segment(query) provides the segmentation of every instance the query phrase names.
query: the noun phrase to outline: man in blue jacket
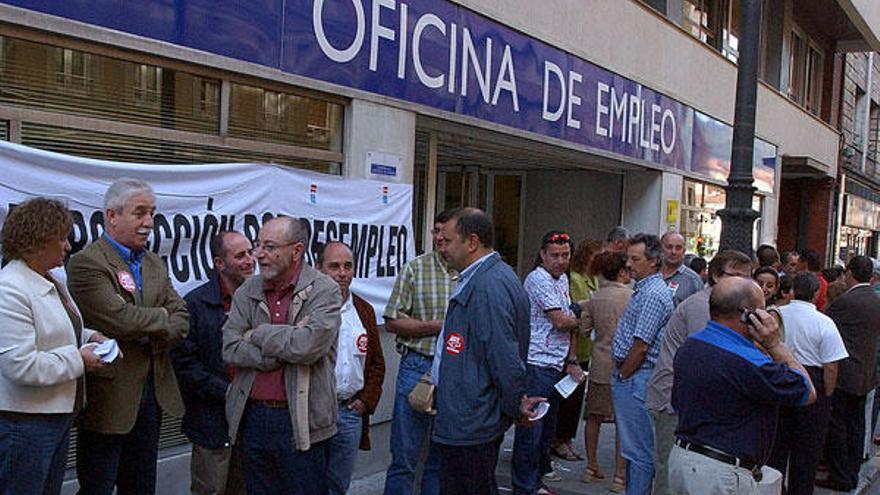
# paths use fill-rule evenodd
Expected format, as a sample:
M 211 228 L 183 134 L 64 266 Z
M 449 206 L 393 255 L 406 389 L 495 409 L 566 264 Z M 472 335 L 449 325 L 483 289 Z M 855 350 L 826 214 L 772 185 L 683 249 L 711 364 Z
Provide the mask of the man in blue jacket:
M 459 272 L 459 278 L 451 296 L 433 360 L 433 377 L 437 385 L 436 400 L 437 415 L 432 439 L 439 447 L 441 462 L 440 480 L 441 494 L 457 495 L 498 493 L 494 475 L 500 446 L 505 432 L 514 420 L 525 424 L 538 416 L 536 406 L 546 398 L 526 397 L 525 365 L 530 337 L 528 297 L 514 272 L 492 248 L 493 240 L 492 220 L 482 211 L 473 207 L 450 211 L 450 219 L 441 225 L 440 252 L 452 268 Z
M 172 359 L 186 408 L 183 420 L 183 431 L 193 444 L 191 467 L 191 490 L 193 494 L 235 494 L 245 492 L 237 460 L 232 458 L 225 412 L 225 397 L 229 382 L 229 373 L 222 360 L 222 327 L 227 318 L 234 292 L 254 271 L 255 262 L 251 243 L 244 235 L 233 231 L 225 231 L 214 236 L 209 244 L 214 265 L 209 281 L 188 293 L 184 299 L 190 314 L 190 330 L 188 336 L 172 351 Z

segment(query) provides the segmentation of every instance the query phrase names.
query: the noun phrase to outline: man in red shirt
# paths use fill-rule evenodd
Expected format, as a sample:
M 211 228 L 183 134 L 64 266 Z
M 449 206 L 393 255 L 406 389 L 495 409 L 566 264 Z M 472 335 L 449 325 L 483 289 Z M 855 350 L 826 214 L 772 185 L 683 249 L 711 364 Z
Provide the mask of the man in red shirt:
M 817 276 L 820 283 L 820 287 L 816 301 L 816 307 L 821 311 L 825 311 L 826 299 L 826 295 L 828 284 L 821 272 L 822 266 L 819 254 L 815 250 L 809 249 L 800 252 L 798 260 L 798 272 L 803 272 L 807 271 L 811 272 Z
M 248 494 L 326 494 L 326 474 L 327 442 L 337 431 L 337 401 L 334 384 L 334 372 L 340 316 L 341 298 L 339 286 L 330 278 L 305 264 L 303 258 L 308 231 L 300 220 L 281 216 L 265 223 L 259 233 L 254 253 L 260 267 L 260 274 L 249 279 L 235 292 L 229 318 L 223 329 L 223 358 L 226 363 L 235 367 L 236 372 L 227 397 L 226 412 L 232 442 L 241 448 L 245 483 Z

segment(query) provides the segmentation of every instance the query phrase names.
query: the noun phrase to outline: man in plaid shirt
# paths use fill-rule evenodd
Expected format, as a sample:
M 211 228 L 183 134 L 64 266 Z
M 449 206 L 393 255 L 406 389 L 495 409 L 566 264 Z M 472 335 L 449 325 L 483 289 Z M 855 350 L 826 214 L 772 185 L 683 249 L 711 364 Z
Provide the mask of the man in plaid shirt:
M 409 405 L 408 396 L 423 375 L 431 369 L 437 336 L 441 330 L 449 297 L 455 282 L 456 272 L 448 266 L 438 252 L 442 238 L 439 234 L 439 227 L 450 219 L 447 211 L 435 217 L 433 236 L 434 250 L 410 261 L 399 274 L 383 316 L 386 330 L 396 334 L 396 348 L 401 357 L 397 380 L 390 442 L 392 461 L 387 472 L 384 495 L 410 495 L 418 483 L 422 495 L 439 495 L 439 458 L 430 441 L 433 416 L 416 411 Z
M 627 267 L 636 283 L 632 297 L 619 321 L 612 343 L 612 355 L 615 365 L 612 375 L 612 397 L 620 440 L 621 454 L 627 461 L 627 494 L 640 494 L 651 495 L 654 472 L 654 441 L 653 422 L 645 404 L 646 388 L 658 356 L 664 328 L 673 311 L 673 298 L 660 271 L 662 246 L 656 235 L 638 234 L 630 240 L 627 252 Z

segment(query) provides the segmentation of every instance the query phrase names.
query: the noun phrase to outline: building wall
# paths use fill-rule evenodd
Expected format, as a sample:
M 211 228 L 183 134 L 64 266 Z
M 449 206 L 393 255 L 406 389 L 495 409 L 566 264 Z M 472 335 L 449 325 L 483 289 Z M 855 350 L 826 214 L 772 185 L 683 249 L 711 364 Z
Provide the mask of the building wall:
M 558 229 L 568 231 L 576 243 L 584 239 L 604 239 L 610 229 L 619 224 L 623 175 L 590 171 L 530 171 L 526 173 L 525 216 L 521 233 L 523 250 L 519 263 L 519 273 L 525 273 L 531 269 L 535 255 L 539 250 L 541 237 L 547 230 Z
M 546 2 L 534 2 L 530 0 L 455 0 L 456 2 L 634 80 L 660 91 L 727 123 L 733 122 L 737 67 L 714 50 L 691 36 L 649 7 L 634 0 L 595 0 L 585 9 L 581 0 L 558 0 Z M 838 136 L 834 128 L 813 117 L 768 85 L 760 84 L 758 94 L 757 135 L 779 146 L 781 153 L 810 157 L 829 166 L 831 173 L 836 165 Z M 639 36 L 620 36 L 620 33 L 639 33 Z M 686 60 L 686 70 L 676 70 L 683 67 Z

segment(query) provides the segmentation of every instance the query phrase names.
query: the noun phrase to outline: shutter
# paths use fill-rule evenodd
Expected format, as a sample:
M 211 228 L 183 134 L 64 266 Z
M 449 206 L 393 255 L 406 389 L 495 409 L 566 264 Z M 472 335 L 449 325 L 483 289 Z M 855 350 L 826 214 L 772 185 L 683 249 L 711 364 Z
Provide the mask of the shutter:
M 181 429 L 181 419 L 172 417 L 163 411 L 162 415 L 159 440 L 159 450 L 182 445 L 189 443 L 189 441 L 183 433 Z M 78 429 L 75 427 L 71 429 L 70 437 L 70 441 L 67 454 L 66 467 L 69 469 L 75 467 L 76 451 L 76 445 L 78 433 Z
M 0 120 L 0 140 L 6 141 L 9 140 L 9 125 L 8 121 L 2 120 Z
M 22 144 L 51 151 L 90 158 L 127 162 L 144 163 L 172 163 L 176 164 L 197 163 L 227 163 L 231 162 L 252 163 L 273 163 L 335 175 L 341 174 L 341 165 L 337 163 L 300 159 L 287 156 L 176 142 L 68 128 L 24 122 L 22 126 Z

